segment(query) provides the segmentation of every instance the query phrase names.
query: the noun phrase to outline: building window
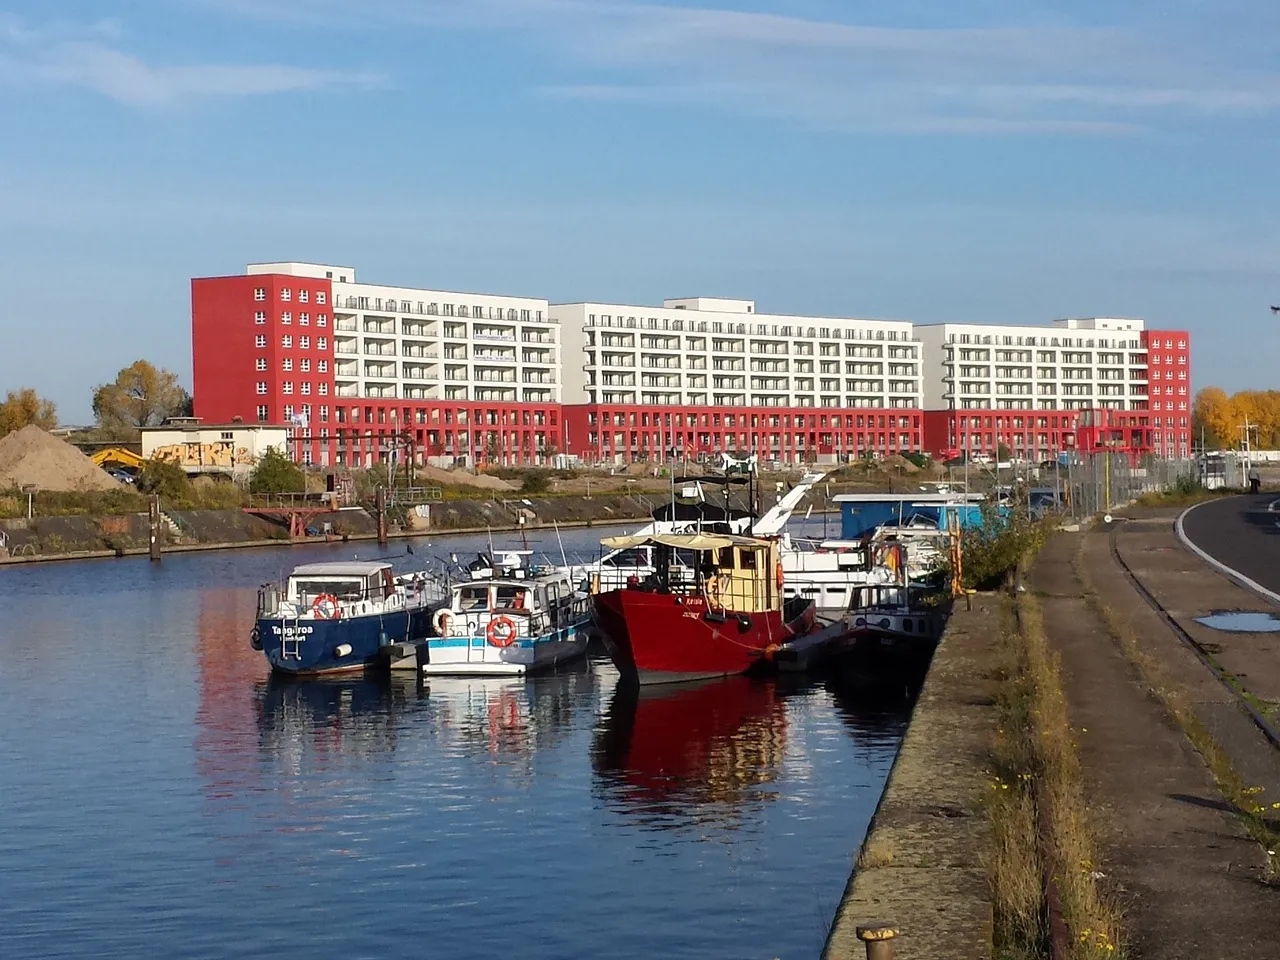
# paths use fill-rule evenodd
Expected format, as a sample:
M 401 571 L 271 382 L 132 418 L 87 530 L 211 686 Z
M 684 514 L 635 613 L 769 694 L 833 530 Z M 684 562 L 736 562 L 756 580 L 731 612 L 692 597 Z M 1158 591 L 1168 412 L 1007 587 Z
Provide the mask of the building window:
M 257 408 L 257 420 L 260 422 L 265 422 L 268 420 L 269 410 L 266 405 L 259 405 Z
M 282 288 L 280 296 L 281 300 L 286 302 L 291 301 L 292 297 L 292 292 L 290 288 Z
M 266 289 L 261 287 L 254 289 L 254 299 L 257 301 L 266 301 Z
M 301 393 L 304 395 L 311 395 L 311 382 L 307 381 L 301 382 Z
M 327 326 L 327 315 L 323 313 L 318 313 L 316 319 L 316 325 L 323 328 Z
M 322 359 L 318 361 L 318 371 L 321 373 L 328 373 L 328 364 L 327 360 Z
M 327 337 L 319 337 L 317 341 L 317 348 L 321 350 L 327 350 Z
M 261 395 L 265 395 L 267 392 L 267 383 L 262 381 L 258 381 L 256 385 L 256 390 L 257 394 Z
M 301 336 L 300 339 L 299 345 L 301 349 L 310 349 L 310 336 Z
M 256 370 L 261 371 L 267 371 L 267 359 L 264 357 L 258 357 L 255 362 L 256 364 Z
M 309 372 L 311 367 L 311 362 L 309 358 L 302 358 L 300 362 L 300 368 L 302 372 Z
M 293 417 L 294 411 L 294 407 L 291 405 L 285 405 L 283 408 L 283 412 L 285 419 L 289 420 Z
M 304 326 L 308 326 L 310 323 L 310 314 L 306 312 L 299 313 L 299 325 Z
M 309 302 L 309 291 L 305 290 L 299 290 L 299 302 L 305 303 Z
M 318 291 L 316 297 L 316 304 L 325 304 L 327 301 L 327 294 L 323 291 Z M 329 275 L 331 279 L 331 272 Z
M 281 315 L 281 324 L 292 325 L 292 313 L 289 311 L 284 311 Z
M 266 339 L 266 335 L 256 335 L 255 338 L 255 346 L 258 348 L 264 348 L 267 346 Z
M 323 382 L 319 384 L 319 395 L 324 396 L 328 396 L 328 384 Z
M 293 344 L 293 340 L 292 336 L 288 335 L 282 335 L 282 348 L 292 348 Z
M 321 422 L 327 422 L 329 418 L 329 410 L 328 406 L 322 406 L 319 409 L 319 418 Z
M 264 325 L 266 322 L 266 315 L 264 311 L 257 311 L 254 316 L 255 324 L 260 325 Z
M 289 381 L 285 381 L 282 386 L 282 391 L 285 395 L 289 395 L 293 394 L 293 382 Z M 286 416 L 288 412 L 288 408 L 286 408 Z
M 292 371 L 293 367 L 293 362 L 292 358 L 285 357 L 282 362 L 282 369 L 287 372 Z

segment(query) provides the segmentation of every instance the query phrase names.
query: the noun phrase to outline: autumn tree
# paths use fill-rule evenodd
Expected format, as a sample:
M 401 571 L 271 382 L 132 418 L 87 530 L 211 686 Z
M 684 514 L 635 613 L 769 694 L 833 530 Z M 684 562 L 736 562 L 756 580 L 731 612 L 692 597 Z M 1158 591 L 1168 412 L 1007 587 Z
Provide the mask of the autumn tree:
M 1243 437 L 1242 429 L 1247 421 L 1250 426 L 1251 440 L 1255 448 L 1270 449 L 1280 448 L 1280 391 L 1242 391 L 1229 396 L 1219 387 L 1205 387 L 1197 393 L 1193 406 L 1192 425 L 1197 441 L 1203 428 L 1206 447 L 1238 448 Z
M 148 361 L 139 360 L 120 371 L 113 382 L 98 386 L 93 392 L 93 409 L 98 425 L 106 433 L 119 439 L 133 439 L 141 427 L 160 425 L 167 417 L 183 415 L 190 407 L 190 397 L 179 384 L 176 374 L 156 367 Z
M 29 425 L 35 425 L 46 430 L 50 430 L 57 426 L 57 417 L 55 404 L 51 401 L 40 398 L 34 389 L 25 387 L 14 391 L 9 391 L 4 402 L 0 404 L 0 437 L 21 429 Z

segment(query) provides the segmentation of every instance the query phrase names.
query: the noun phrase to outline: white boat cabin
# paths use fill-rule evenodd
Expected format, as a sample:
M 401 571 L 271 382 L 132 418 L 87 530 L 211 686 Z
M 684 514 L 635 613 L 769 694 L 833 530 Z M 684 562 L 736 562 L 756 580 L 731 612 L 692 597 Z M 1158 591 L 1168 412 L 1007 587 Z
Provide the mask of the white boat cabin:
M 262 604 L 265 608 L 258 615 L 290 619 L 337 619 L 392 612 L 423 606 L 430 602 L 432 593 L 424 577 L 396 577 L 389 562 L 326 562 L 299 566 L 290 574 L 282 594 L 267 598 Z
M 437 612 L 434 619 L 440 637 L 467 637 L 503 641 L 509 638 L 537 638 L 563 628 L 585 617 L 587 612 L 587 596 L 576 590 L 568 572 L 561 570 L 549 574 L 519 578 L 479 579 L 453 586 L 449 604 Z

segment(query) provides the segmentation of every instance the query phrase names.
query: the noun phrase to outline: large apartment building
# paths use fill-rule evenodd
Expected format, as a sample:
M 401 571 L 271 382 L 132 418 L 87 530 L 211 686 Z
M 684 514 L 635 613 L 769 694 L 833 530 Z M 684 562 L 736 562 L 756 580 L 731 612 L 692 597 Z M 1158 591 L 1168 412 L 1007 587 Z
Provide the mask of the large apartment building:
M 316 464 L 367 465 L 395 454 L 444 462 L 541 463 L 561 451 L 595 463 L 730 453 L 793 463 L 925 450 L 936 455 L 1011 453 L 1040 461 L 1067 450 L 1109 449 L 1180 457 L 1190 451 L 1190 353 L 1186 331 L 1147 330 L 1140 319 L 1096 318 L 1025 327 L 962 323 L 919 326 L 903 321 L 760 314 L 751 299 L 673 298 L 656 307 L 588 302 L 553 304 L 544 299 L 358 283 L 354 268 L 295 262 L 250 264 L 244 274 L 191 281 L 195 414 L 207 420 L 291 424 L 297 459 Z
M 551 311 L 564 333 L 566 425 L 573 451 L 596 460 L 662 459 L 674 455 L 756 452 L 761 458 L 791 461 L 827 456 L 914 451 L 921 447 L 921 347 L 907 322 L 759 314 L 753 301 L 718 298 L 666 299 L 661 307 L 595 303 L 552 304 Z
M 293 262 L 250 264 L 245 275 L 192 280 L 194 398 L 196 414 L 205 420 L 292 423 L 297 458 L 308 463 L 366 465 L 407 447 L 411 456 L 470 461 L 535 462 L 558 446 L 561 395 L 559 328 L 544 299 L 442 291 L 358 283 L 354 268 Z

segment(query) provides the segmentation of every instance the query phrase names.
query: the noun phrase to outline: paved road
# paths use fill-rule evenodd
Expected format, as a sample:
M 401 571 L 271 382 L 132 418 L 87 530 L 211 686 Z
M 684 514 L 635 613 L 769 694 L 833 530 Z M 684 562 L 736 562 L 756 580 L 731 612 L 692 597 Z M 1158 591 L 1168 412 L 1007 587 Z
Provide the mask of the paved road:
M 1184 532 L 1193 543 L 1220 562 L 1272 591 L 1280 593 L 1280 492 L 1264 493 L 1256 496 L 1244 495 L 1204 503 L 1190 512 L 1184 520 Z

